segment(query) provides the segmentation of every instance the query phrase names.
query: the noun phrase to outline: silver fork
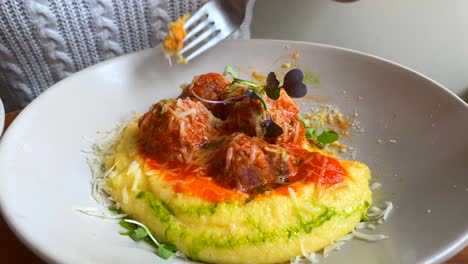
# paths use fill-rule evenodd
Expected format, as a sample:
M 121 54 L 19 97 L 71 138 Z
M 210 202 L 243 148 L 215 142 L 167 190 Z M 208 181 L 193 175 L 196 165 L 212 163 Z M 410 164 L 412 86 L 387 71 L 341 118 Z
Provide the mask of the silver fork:
M 184 40 L 184 47 L 180 52 L 181 55 L 185 57 L 186 61 L 189 61 L 220 42 L 231 35 L 235 30 L 239 28 L 244 19 L 248 0 L 213 0 L 208 2 L 204 5 L 187 20 L 184 25 L 187 34 Z

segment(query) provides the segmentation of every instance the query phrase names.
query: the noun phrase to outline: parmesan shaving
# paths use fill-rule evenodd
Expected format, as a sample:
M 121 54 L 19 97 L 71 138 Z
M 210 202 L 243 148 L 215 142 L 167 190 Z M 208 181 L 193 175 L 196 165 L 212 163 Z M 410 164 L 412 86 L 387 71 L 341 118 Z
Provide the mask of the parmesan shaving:
M 128 202 L 128 192 L 126 186 L 122 189 L 122 202 L 125 204 L 129 203 Z
M 146 171 L 146 175 L 148 176 L 152 176 L 157 174 L 157 171 L 155 170 L 148 170 L 150 171 Z
M 371 190 L 375 190 L 380 188 L 382 185 L 382 184 L 378 182 L 374 182 L 370 187 Z
M 91 145 L 91 149 L 83 152 L 87 153 L 87 162 L 92 174 L 91 185 L 92 183 L 92 195 L 98 204 L 108 207 L 114 203 L 108 196 L 105 191 L 110 189 L 107 186 L 107 180 L 115 176 L 116 174 L 116 166 L 111 167 L 109 170 L 105 171 L 104 166 L 107 156 L 113 153 L 113 145 L 126 127 L 126 123 L 118 126 L 113 131 L 102 133 L 103 137 L 94 141 L 96 142 Z
M 140 182 L 141 178 L 141 173 L 138 168 L 138 170 L 136 174 L 135 172 L 134 177 L 133 183 L 131 189 L 132 191 L 136 191 L 138 190 L 138 186 Z
M 379 241 L 385 239 L 389 238 L 388 237 L 387 235 L 379 234 L 367 234 L 360 232 L 356 230 L 353 230 L 352 233 L 355 237 L 363 240 L 370 241 Z
M 338 241 L 348 241 L 352 239 L 353 239 L 354 236 L 351 234 L 349 234 L 339 239 Z
M 387 206 L 384 212 L 383 217 L 382 219 L 384 220 L 382 221 L 386 221 L 389 215 L 393 208 L 393 206 L 392 202 L 388 201 L 386 203 Z
M 74 210 L 90 216 L 97 217 L 105 219 L 121 219 L 127 216 L 127 214 L 111 214 L 106 212 L 102 212 L 95 208 L 91 208 L 87 207 L 85 208 L 77 207 L 72 209 L 74 209 Z
M 323 251 L 324 257 L 327 257 L 329 253 L 335 250 L 339 250 L 342 248 L 339 248 L 345 244 L 345 241 L 336 241 L 338 242 L 333 243 L 330 245 L 326 247 L 325 247 Z
M 309 253 L 308 253 L 305 251 L 302 239 L 300 239 L 301 250 L 302 252 L 303 257 L 299 256 L 298 256 L 290 263 L 303 263 L 304 261 L 310 263 L 318 263 L 319 261 L 319 260 L 316 253 L 313 252 Z
M 228 171 L 230 166 L 233 155 L 233 149 L 234 148 L 230 147 L 227 149 L 226 156 L 225 171 Z
M 254 144 L 253 143 L 251 150 L 249 158 L 249 164 L 253 164 L 254 161 L 257 153 L 257 146 Z
M 297 199 L 294 189 L 290 187 L 288 187 L 288 191 L 296 207 L 297 207 Z
M 198 113 L 197 112 L 195 108 L 192 108 L 179 114 L 178 117 L 182 119 L 188 116 L 194 116 Z
M 138 162 L 136 161 L 132 161 L 128 168 L 127 173 L 128 174 L 134 174 L 138 172 L 139 166 Z

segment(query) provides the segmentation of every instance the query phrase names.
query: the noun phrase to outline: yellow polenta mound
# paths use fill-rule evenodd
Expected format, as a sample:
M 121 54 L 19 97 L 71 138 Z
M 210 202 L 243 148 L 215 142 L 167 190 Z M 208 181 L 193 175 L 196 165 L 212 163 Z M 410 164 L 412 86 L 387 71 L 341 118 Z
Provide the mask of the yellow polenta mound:
M 371 192 L 368 186 L 370 175 L 368 167 L 361 163 L 353 161 L 340 161 L 341 165 L 346 169 L 349 175 L 344 182 L 346 186 L 335 190 L 319 188 L 312 184 L 297 188 L 288 195 L 274 193 L 258 196 L 251 201 L 224 202 L 212 203 L 175 192 L 170 183 L 165 181 L 160 174 L 148 169 L 138 153 L 138 127 L 136 119 L 129 123 L 114 147 L 116 152 L 107 158 L 106 168 L 115 170 L 116 175 L 108 181 L 109 195 L 120 204 L 123 211 L 133 218 L 147 225 L 160 241 L 173 244 L 191 259 L 212 263 L 281 263 L 303 254 L 301 247 L 307 252 L 313 252 L 321 249 L 347 234 L 358 224 L 371 202 Z

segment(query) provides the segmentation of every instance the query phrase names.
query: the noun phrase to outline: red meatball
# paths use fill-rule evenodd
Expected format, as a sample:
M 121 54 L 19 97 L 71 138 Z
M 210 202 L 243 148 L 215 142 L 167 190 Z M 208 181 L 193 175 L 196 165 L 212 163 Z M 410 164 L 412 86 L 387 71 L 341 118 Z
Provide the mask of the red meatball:
M 296 121 L 299 111 L 299 109 L 297 105 L 293 99 L 282 89 L 280 93 L 280 97 L 276 100 L 268 99 L 268 102 L 270 106 L 273 113 L 277 113 L 281 115 L 286 122 L 290 123 Z
M 289 144 L 300 145 L 305 139 L 305 130 L 298 120 L 299 109 L 293 99 L 288 96 L 285 91 L 281 91 L 280 98 L 277 100 L 267 99 L 271 114 L 271 118 L 283 129 L 283 133 L 281 136 L 272 138 L 265 138 L 269 143 L 282 144 Z M 253 136 L 264 139 L 265 130 L 263 126 L 263 121 L 270 117 L 265 110 L 263 105 L 260 100 L 254 100 L 246 98 L 239 102 L 234 103 L 229 109 L 226 120 L 226 129 L 230 132 L 242 132 L 253 137 Z
M 149 153 L 163 161 L 184 163 L 190 158 L 192 153 L 198 150 L 202 145 L 208 141 L 209 136 L 216 133 L 215 123 L 215 119 L 202 103 L 192 101 L 189 97 L 188 99 L 167 100 L 163 100 L 152 106 L 148 112 L 143 115 L 139 121 L 139 141 L 145 152 Z
M 219 149 L 213 164 L 217 173 L 215 175 L 215 180 L 220 184 L 227 187 L 234 188 L 247 193 L 253 193 L 270 189 L 279 184 L 285 183 L 290 172 L 290 168 L 289 159 L 285 157 L 283 152 L 276 146 L 271 145 L 257 138 L 253 138 L 241 133 L 234 133 L 226 138 Z
M 230 82 L 223 76 L 217 73 L 208 73 L 194 77 L 191 84 L 184 90 L 180 97 L 180 98 L 184 98 L 189 97 L 193 100 L 198 102 L 200 97 L 201 98 L 212 101 L 219 101 L 224 99 L 224 94 L 229 90 L 230 86 Z M 202 102 L 216 117 L 223 118 L 225 117 L 223 104 L 216 104 L 204 102 Z
M 248 136 L 262 138 L 265 132 L 264 130 L 263 123 L 266 117 L 266 113 L 262 104 L 259 100 L 253 100 L 246 98 L 241 101 L 234 103 L 228 107 L 229 111 L 226 118 L 226 122 L 225 127 L 228 132 L 241 132 L 247 134 Z

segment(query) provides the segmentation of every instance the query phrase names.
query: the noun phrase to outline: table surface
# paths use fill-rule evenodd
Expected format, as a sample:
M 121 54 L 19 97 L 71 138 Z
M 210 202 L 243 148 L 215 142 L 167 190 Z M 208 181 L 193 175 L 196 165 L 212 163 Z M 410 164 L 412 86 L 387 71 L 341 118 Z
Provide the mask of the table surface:
M 8 260 L 8 263 L 14 264 L 15 263 L 28 263 L 32 264 L 39 263 L 45 263 L 36 256 L 27 248 L 21 242 L 13 233 L 8 227 L 3 218 L 0 215 L 0 234 L 2 234 L 0 237 L 0 248 L 2 248 L 2 259 Z M 468 247 L 462 251 L 454 257 L 445 263 L 448 264 L 468 264 Z M 5 131 L 11 123 L 16 117 L 19 113 L 19 111 L 7 113 L 5 123 Z

